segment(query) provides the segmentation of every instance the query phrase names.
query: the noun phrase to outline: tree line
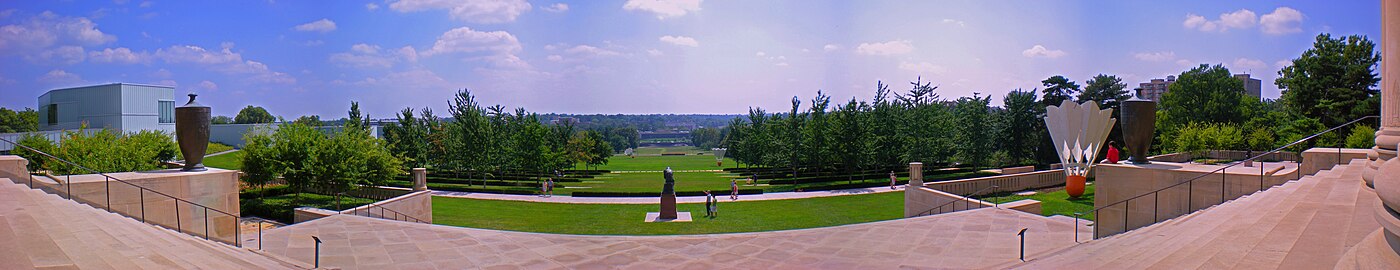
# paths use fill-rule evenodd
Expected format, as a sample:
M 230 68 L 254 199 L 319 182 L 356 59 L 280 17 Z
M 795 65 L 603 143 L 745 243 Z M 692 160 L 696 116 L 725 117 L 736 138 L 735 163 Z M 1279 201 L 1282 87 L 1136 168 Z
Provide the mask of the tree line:
M 539 115 L 520 108 L 510 111 L 501 105 L 483 107 L 468 90 L 460 90 L 449 103 L 450 122 L 440 118 L 427 108 L 417 111 L 411 108 L 404 108 L 397 117 L 397 122 L 385 125 L 384 134 L 390 151 L 404 158 L 407 165 L 467 172 L 483 178 L 508 172 L 520 172 L 544 175 L 581 164 L 593 166 L 606 164 L 618 146 L 616 141 L 609 141 L 608 136 L 623 137 L 629 129 L 623 128 L 586 130 L 578 129 L 570 121 L 549 125 L 540 122 Z M 636 129 L 630 129 L 633 137 Z M 635 146 L 635 138 L 631 143 Z

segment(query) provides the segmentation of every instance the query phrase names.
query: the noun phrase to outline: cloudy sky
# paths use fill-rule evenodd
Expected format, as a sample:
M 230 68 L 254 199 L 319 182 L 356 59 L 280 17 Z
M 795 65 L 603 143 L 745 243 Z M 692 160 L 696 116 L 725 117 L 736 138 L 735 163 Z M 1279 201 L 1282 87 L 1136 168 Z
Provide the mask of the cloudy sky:
M 589 113 L 743 113 L 752 105 L 782 110 L 794 94 L 808 101 L 819 89 L 839 100 L 871 98 L 877 80 L 904 91 L 917 76 L 936 84 L 945 99 L 977 93 L 994 96 L 994 104 L 1010 89 L 1037 87 L 1045 77 L 1061 73 L 1080 83 L 1097 73 L 1122 76 L 1130 85 L 1176 73 L 1202 63 L 1223 64 L 1236 73 L 1251 73 L 1264 80 L 1264 97 L 1279 96 L 1272 82 L 1280 65 L 1307 49 L 1317 33 L 1362 34 L 1379 41 L 1379 1 L 714 1 L 692 0 L 566 1 L 485 0 L 259 1 L 160 1 L 122 0 L 114 1 L 0 1 L 0 107 L 35 107 L 36 97 L 53 88 L 114 82 L 174 85 L 178 96 L 194 91 L 220 115 L 233 115 L 246 104 L 259 105 L 288 118 L 312 113 L 339 119 L 351 101 L 358 101 L 374 117 L 385 117 L 405 107 L 430 107 L 442 114 L 456 89 L 471 89 L 484 104 L 500 104 L 542 112 Z

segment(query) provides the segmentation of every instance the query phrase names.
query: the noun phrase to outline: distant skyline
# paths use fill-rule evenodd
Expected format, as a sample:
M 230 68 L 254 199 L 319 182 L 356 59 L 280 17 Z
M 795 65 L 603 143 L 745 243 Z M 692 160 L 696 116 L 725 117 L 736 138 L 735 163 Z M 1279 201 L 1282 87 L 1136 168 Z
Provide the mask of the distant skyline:
M 1098 73 L 1119 75 L 1131 89 L 1151 79 L 1174 75 L 1200 64 L 1223 64 L 1234 73 L 1249 73 L 1263 82 L 1263 97 L 1277 99 L 1276 70 L 1311 46 L 1316 34 L 1363 35 L 1380 42 L 1379 1 L 715 1 L 687 0 L 577 1 L 404 0 L 374 1 L 164 1 L 121 0 L 115 1 L 0 1 L 0 107 L 34 108 L 37 96 L 55 88 L 116 82 L 173 85 L 178 98 L 193 91 L 219 115 L 232 116 L 245 105 L 258 105 L 289 119 L 314 113 L 327 120 L 342 118 L 353 100 L 374 118 L 389 118 L 404 107 L 429 108 L 446 116 L 447 103 L 458 89 L 470 89 L 482 104 L 525 108 L 533 112 L 583 114 L 744 114 L 750 106 L 785 112 L 793 95 L 807 103 L 820 89 L 841 104 L 852 98 L 870 100 L 878 80 L 902 92 L 918 77 L 937 86 L 941 98 L 991 94 L 995 106 L 1009 90 L 1040 88 L 1040 80 L 1062 74 L 1080 84 Z

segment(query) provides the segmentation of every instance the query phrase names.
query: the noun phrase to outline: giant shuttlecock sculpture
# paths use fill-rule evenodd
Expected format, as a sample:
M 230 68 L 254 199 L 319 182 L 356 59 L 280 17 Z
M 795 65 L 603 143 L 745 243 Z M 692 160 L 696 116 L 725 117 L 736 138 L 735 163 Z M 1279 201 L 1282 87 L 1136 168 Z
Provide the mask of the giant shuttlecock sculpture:
M 1091 101 L 1080 104 L 1065 99 L 1060 106 L 1047 106 L 1046 111 L 1045 122 L 1063 166 L 1066 177 L 1066 190 L 1069 196 L 1076 198 L 1084 194 L 1087 175 L 1097 159 L 1097 155 L 1102 147 L 1116 120 L 1112 118 L 1112 109 L 1100 109 L 1096 103 Z

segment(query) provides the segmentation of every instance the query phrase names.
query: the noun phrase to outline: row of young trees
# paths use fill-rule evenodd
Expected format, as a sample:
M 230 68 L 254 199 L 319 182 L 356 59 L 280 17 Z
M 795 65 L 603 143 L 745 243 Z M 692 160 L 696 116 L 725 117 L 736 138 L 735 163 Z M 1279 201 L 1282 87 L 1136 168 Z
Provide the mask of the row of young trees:
M 245 134 L 241 160 L 244 176 L 242 180 L 253 186 L 262 186 L 279 177 L 283 178 L 292 189 L 306 192 L 310 188 L 335 192 L 343 192 L 357 188 L 361 185 L 378 185 L 405 173 L 402 160 L 388 151 L 383 140 L 372 137 L 366 116 L 361 114 L 357 103 L 351 102 L 348 121 L 338 129 L 326 130 L 302 123 L 288 123 L 277 126 L 275 131 L 259 130 Z
M 469 91 L 461 90 L 449 104 L 451 121 L 445 121 L 426 108 L 417 113 L 411 108 L 402 109 L 397 122 L 386 126 L 384 135 L 389 144 L 390 151 L 405 158 L 408 166 L 480 173 L 476 176 L 489 177 L 485 174 L 524 173 L 540 175 L 582 164 L 595 166 L 605 164 L 613 154 L 616 146 L 611 143 L 607 136 L 623 136 L 611 130 L 577 130 L 569 121 L 547 126 L 541 122 L 538 115 L 521 108 L 512 112 L 499 105 L 488 107 L 481 106 Z
M 1061 101 L 1096 102 L 1107 108 L 1114 108 L 1130 97 L 1122 80 L 1116 76 L 1101 74 L 1091 78 L 1085 88 L 1063 76 L 1054 76 L 1042 81 L 1044 98 L 1039 98 L 1036 90 L 1013 90 L 1003 97 L 1001 107 L 990 107 L 991 96 L 974 95 L 950 100 L 941 99 L 936 92 L 937 87 L 920 79 L 910 83 L 912 87 L 905 93 L 896 93 L 878 81 L 875 96 L 870 102 L 852 99 L 842 104 L 831 105 L 829 97 L 819 92 L 804 108 L 795 96 L 787 113 L 769 113 L 760 108 L 751 109 L 746 119 L 734 118 L 726 129 L 724 146 L 729 148 L 728 155 L 744 165 L 787 169 L 796 174 L 806 171 L 841 171 L 848 172 L 899 167 L 910 162 L 937 163 L 961 163 L 978 167 L 1043 164 L 1058 160 L 1042 120 L 1047 105 L 1059 105 Z
M 41 135 L 29 134 L 21 137 L 17 143 L 103 173 L 133 171 L 148 171 L 162 168 L 162 162 L 173 160 L 179 153 L 178 147 L 170 134 L 162 131 L 146 130 L 124 133 L 109 129 L 89 130 L 85 128 L 73 131 L 65 131 L 62 135 L 62 143 L 56 143 Z M 16 155 L 29 160 L 28 169 L 32 171 L 48 170 L 57 175 L 86 174 L 93 172 L 61 162 L 22 147 L 16 147 L 12 152 Z

